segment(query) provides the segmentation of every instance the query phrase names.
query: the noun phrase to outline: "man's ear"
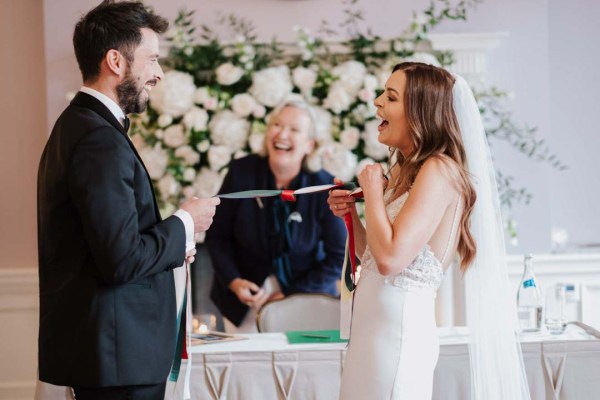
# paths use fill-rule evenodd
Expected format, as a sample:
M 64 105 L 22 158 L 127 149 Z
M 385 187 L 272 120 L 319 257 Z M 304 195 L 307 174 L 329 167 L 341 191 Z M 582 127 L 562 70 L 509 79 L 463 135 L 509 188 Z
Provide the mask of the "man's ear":
M 122 78 L 124 77 L 126 72 L 127 62 L 125 58 L 119 51 L 114 49 L 109 49 L 104 58 L 104 62 L 105 62 L 109 70 L 116 75 Z

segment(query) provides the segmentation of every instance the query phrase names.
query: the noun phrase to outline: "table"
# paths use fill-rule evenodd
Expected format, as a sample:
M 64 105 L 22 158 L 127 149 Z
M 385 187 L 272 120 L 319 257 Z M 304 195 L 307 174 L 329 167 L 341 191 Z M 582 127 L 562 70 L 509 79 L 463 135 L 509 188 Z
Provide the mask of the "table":
M 248 340 L 194 346 L 192 350 L 193 358 L 191 380 L 192 398 L 196 400 L 220 399 L 235 400 L 267 400 L 271 399 L 324 400 L 338 398 L 341 372 L 345 353 L 345 344 L 288 344 L 285 335 L 281 333 L 247 334 Z M 583 400 L 600 398 L 600 338 L 587 333 L 577 326 L 569 325 L 564 334 L 555 336 L 544 333 L 522 335 L 521 339 L 526 371 L 533 400 Z M 469 360 L 466 328 L 439 328 L 441 348 L 439 361 L 434 376 L 434 400 L 462 400 L 470 398 Z M 180 398 L 181 385 L 178 385 L 174 398 Z

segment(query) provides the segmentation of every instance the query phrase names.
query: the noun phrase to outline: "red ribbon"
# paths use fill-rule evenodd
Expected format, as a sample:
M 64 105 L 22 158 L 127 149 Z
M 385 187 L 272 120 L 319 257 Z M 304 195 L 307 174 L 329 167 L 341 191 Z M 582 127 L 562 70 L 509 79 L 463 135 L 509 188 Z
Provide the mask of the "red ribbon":
M 352 279 L 355 285 L 356 283 L 356 273 L 357 267 L 356 262 L 355 241 L 353 227 L 353 221 L 351 212 L 346 213 L 344 216 L 344 220 L 348 233 L 349 255 L 352 268 Z M 362 199 L 364 198 L 364 193 L 362 191 L 355 193 L 351 194 L 351 197 Z
M 295 193 L 294 195 L 294 190 L 282 190 L 282 192 L 279 196 L 283 199 L 282 200 L 290 202 L 295 202 L 296 200 Z

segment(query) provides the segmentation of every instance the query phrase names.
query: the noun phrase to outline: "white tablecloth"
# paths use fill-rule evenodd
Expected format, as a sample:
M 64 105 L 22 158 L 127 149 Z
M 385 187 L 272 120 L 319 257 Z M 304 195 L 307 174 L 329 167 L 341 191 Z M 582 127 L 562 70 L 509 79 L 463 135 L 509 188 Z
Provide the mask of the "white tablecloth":
M 192 350 L 193 358 L 191 385 L 193 399 L 262 400 L 276 399 L 315 400 L 337 399 L 346 344 L 288 344 L 284 334 L 269 333 L 248 335 L 248 340 L 194 346 Z M 570 325 L 564 335 L 535 334 L 523 335 L 521 340 L 532 400 L 577 400 L 600 399 L 600 340 L 577 327 Z M 440 358 L 436 369 L 433 399 L 438 400 L 469 400 L 470 385 L 467 341 L 464 329 L 452 328 L 440 328 Z M 181 398 L 178 392 L 173 397 L 168 394 L 167 398 Z
M 192 347 L 193 360 L 191 380 L 192 398 L 196 400 L 220 399 L 235 400 L 268 400 L 272 399 L 317 400 L 337 399 L 346 344 L 288 344 L 284 334 L 276 333 L 247 335 L 248 340 L 201 345 Z M 575 326 L 570 325 L 563 335 L 529 334 L 521 337 L 522 346 L 532 400 L 591 400 L 600 399 L 600 340 Z M 440 356 L 434 378 L 434 400 L 468 400 L 470 393 L 469 362 L 466 331 L 457 328 L 440 328 Z M 65 388 L 38 382 L 35 399 L 40 400 L 72 399 L 70 391 Z M 181 385 L 177 385 L 176 393 L 167 393 L 166 399 L 181 399 Z

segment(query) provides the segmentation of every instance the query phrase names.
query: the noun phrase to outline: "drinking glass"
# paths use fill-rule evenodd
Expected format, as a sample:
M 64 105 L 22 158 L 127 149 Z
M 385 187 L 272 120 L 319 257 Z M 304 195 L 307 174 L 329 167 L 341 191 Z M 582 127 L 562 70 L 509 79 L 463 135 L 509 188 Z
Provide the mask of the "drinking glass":
M 567 323 L 565 312 L 565 299 L 566 289 L 565 285 L 560 283 L 552 286 L 547 289 L 545 301 L 545 324 L 549 333 L 554 334 L 562 334 L 565 330 Z

